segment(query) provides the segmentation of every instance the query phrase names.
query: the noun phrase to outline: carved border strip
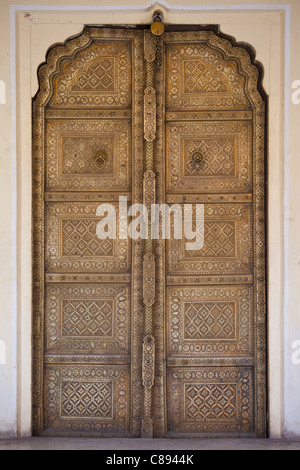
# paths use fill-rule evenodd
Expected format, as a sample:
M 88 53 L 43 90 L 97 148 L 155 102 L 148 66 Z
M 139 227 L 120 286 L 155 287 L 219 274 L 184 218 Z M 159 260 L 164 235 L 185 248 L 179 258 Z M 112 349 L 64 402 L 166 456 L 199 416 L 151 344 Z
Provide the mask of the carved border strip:
M 146 389 L 150 389 L 154 386 L 155 366 L 155 338 L 151 335 L 146 335 L 143 342 L 143 385 Z
M 144 134 L 146 142 L 153 142 L 156 137 L 156 90 L 152 87 L 146 87 L 144 94 Z
M 155 285 L 156 273 L 154 247 L 151 237 L 151 225 L 148 221 L 148 232 L 149 238 L 145 244 L 145 250 L 143 266 L 143 286 L 144 308 L 144 332 L 143 353 L 143 374 L 144 396 L 144 409 L 142 427 L 141 433 L 143 438 L 149 438 L 153 437 L 153 393 L 155 369 L 155 341 L 153 335 L 153 306 L 155 302 Z M 154 88 L 154 81 L 156 54 L 156 38 L 148 31 L 144 31 L 144 57 L 146 65 L 146 87 L 144 93 L 144 128 L 145 150 L 144 194 L 143 199 L 149 213 L 152 204 L 156 202 L 156 177 L 153 170 L 155 166 L 155 147 L 154 142 L 156 138 L 157 125 L 156 118 L 157 111 L 156 96 L 156 91 Z
M 143 295 L 144 305 L 147 307 L 152 307 L 155 302 L 155 257 L 153 253 L 148 252 L 144 255 L 143 270 L 143 280 L 144 278 L 143 287 Z

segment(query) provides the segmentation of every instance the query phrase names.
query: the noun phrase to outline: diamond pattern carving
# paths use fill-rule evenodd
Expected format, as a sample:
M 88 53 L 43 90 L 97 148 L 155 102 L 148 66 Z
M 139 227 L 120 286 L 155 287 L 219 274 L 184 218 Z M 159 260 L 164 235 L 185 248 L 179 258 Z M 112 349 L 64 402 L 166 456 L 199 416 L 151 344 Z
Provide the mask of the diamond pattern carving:
M 214 139 L 188 140 L 185 141 L 185 176 L 198 176 L 202 175 L 211 176 L 219 176 L 223 175 L 228 176 L 235 176 L 235 144 L 234 139 L 220 139 L 216 138 Z M 200 165 L 195 165 L 193 158 L 194 152 L 200 151 L 203 155 L 203 163 Z
M 79 106 L 90 107 L 126 107 L 130 106 L 132 96 L 131 95 L 132 82 L 131 71 L 131 45 L 129 41 L 119 40 L 112 41 L 108 40 L 94 41 L 84 50 L 77 53 L 75 58 L 65 60 L 61 69 L 53 81 L 53 95 L 49 105 L 72 107 L 74 108 Z
M 112 155 L 113 151 L 113 138 L 106 138 L 100 139 L 96 137 L 87 138 L 81 137 L 65 137 L 63 140 L 63 151 L 62 174 L 66 175 L 89 174 L 95 174 L 99 173 L 104 174 L 108 174 L 113 173 Z M 105 152 L 107 158 L 106 158 L 104 167 L 100 169 L 96 164 L 95 155 L 100 150 Z
M 110 364 L 106 365 L 86 364 L 75 360 L 75 364 L 47 364 L 45 368 L 45 390 L 44 429 L 53 432 L 80 433 L 105 433 L 126 436 L 130 431 L 130 370 L 128 364 L 120 365 Z
M 115 62 L 114 58 L 103 58 L 92 64 L 88 69 L 86 73 L 79 74 L 77 81 L 71 88 L 71 91 L 86 91 L 90 92 L 95 91 L 114 91 Z
M 72 353 L 80 355 L 89 354 L 92 350 L 94 354 L 128 354 L 131 342 L 130 301 L 130 285 L 91 283 L 86 284 L 74 283 L 58 283 L 48 284 L 46 291 L 46 302 L 45 323 L 47 330 L 45 341 L 46 354 L 57 355 Z
M 81 272 L 106 273 L 118 273 L 127 271 L 131 261 L 130 255 L 131 251 L 131 245 L 128 240 L 119 239 L 118 226 L 117 227 L 117 240 L 108 239 L 104 240 L 99 239 L 96 232 L 97 226 L 101 219 L 97 215 L 97 210 L 99 206 L 99 202 L 75 202 L 55 203 L 49 202 L 46 207 L 47 226 L 46 239 L 46 258 L 47 272 L 54 273 L 77 273 Z M 113 203 L 118 217 L 118 204 Z
M 64 301 L 63 304 L 63 326 L 62 324 L 63 335 L 68 336 L 98 336 L 111 337 L 113 333 L 113 301 L 106 300 L 108 301 Z
M 235 303 L 185 303 L 185 328 L 184 333 L 185 339 L 195 340 L 208 339 L 235 339 L 235 319 L 236 315 L 235 308 Z
M 209 122 L 203 121 L 193 121 L 193 114 L 191 114 L 191 122 L 168 122 L 166 130 L 167 142 L 167 179 L 168 191 L 177 193 L 202 192 L 216 193 L 235 192 L 244 192 L 252 190 L 252 163 L 251 159 L 252 147 L 251 141 L 252 137 L 251 121 L 213 121 Z M 197 151 L 203 155 L 203 161 L 196 165 L 192 158 Z
M 105 119 L 101 120 L 89 119 L 71 119 L 48 119 L 46 126 L 46 185 L 48 190 L 55 191 L 121 191 L 130 189 L 131 159 L 130 149 L 131 145 L 131 122 L 126 119 Z M 100 152 L 106 153 L 105 164 L 100 168 L 95 157 Z
M 186 243 L 189 240 L 178 240 L 174 239 L 174 224 L 171 220 L 171 240 L 167 242 L 168 269 L 170 274 L 194 274 L 202 275 L 207 274 L 211 275 L 215 274 L 219 275 L 243 273 L 249 274 L 252 270 L 251 262 L 253 258 L 252 236 L 251 232 L 252 224 L 252 213 L 250 204 L 226 204 L 205 204 L 204 209 L 205 220 L 204 225 L 204 244 L 201 250 L 186 250 Z M 195 219 L 195 206 L 193 212 L 193 222 Z M 195 230 L 197 226 L 193 224 Z
M 214 109 L 250 109 L 249 102 L 244 92 L 245 82 L 245 77 L 239 73 L 238 65 L 235 60 L 224 60 L 222 53 L 214 48 L 202 43 L 181 43 L 169 43 L 166 45 L 167 67 L 168 71 L 167 78 L 167 109 L 207 109 L 211 111 Z
M 221 366 L 210 366 L 208 361 L 203 367 L 188 366 L 171 368 L 168 375 L 168 386 L 172 399 L 168 399 L 168 427 L 171 432 L 187 433 L 191 436 L 195 433 L 215 433 L 217 428 L 219 433 L 252 433 L 254 427 L 253 410 L 254 406 L 253 383 L 253 373 L 250 367 L 243 366 L 231 367 L 227 365 Z
M 224 81 L 223 77 L 214 74 L 212 70 L 205 64 L 199 61 L 184 61 L 184 83 L 185 93 L 222 92 L 228 92 L 228 87 Z
M 63 245 L 63 256 L 113 256 L 113 241 L 109 239 L 101 240 L 97 237 L 96 230 L 98 220 L 82 220 L 63 220 L 62 223 Z
M 112 405 L 113 401 L 112 396 L 112 389 L 113 391 L 112 383 L 86 382 L 62 382 L 62 417 L 89 418 L 112 418 Z
M 211 384 L 203 385 L 198 385 L 195 384 L 191 385 L 186 385 L 186 408 L 185 406 L 186 419 L 199 420 L 233 419 L 237 416 L 236 399 L 237 392 L 236 385 L 232 384 L 216 385 Z
M 198 361 L 202 358 L 212 357 L 239 356 L 247 356 L 253 349 L 252 341 L 253 321 L 252 311 L 253 291 L 246 286 L 217 286 L 217 280 L 215 285 L 198 287 L 190 286 L 179 288 L 171 288 L 167 290 L 168 316 L 168 323 L 167 327 L 168 335 L 168 352 L 170 357 L 177 358 L 185 356 L 192 360 Z
M 205 234 L 204 245 L 202 250 L 193 252 L 193 257 L 197 253 L 198 256 L 207 257 L 235 257 L 235 235 L 236 231 L 234 222 L 218 221 L 220 222 L 209 222 L 205 223 Z

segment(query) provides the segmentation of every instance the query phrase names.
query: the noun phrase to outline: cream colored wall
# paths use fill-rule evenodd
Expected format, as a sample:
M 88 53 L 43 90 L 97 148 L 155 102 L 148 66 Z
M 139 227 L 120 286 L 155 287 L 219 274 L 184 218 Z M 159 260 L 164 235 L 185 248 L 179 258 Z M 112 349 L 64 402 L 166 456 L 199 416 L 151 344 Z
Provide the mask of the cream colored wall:
M 0 340 L 5 343 L 6 354 L 5 363 L 0 365 L 0 403 L 2 404 L 0 408 L 0 425 L 1 433 L 8 434 L 14 434 L 16 429 L 16 387 L 15 372 L 13 368 L 12 345 L 12 295 L 14 287 L 13 282 L 12 257 L 12 216 L 11 193 L 11 129 L 10 124 L 11 120 L 10 79 L 10 46 L 9 39 L 10 35 L 9 14 L 8 6 L 1 3 L 0 6 L 1 26 L 0 31 L 0 61 L 1 65 L 0 70 L 0 79 L 6 83 L 6 105 L 0 105 L 0 182 L 1 193 L 0 204 L 1 217 L 0 230 L 0 296 L 1 300 L 0 317 Z
M 288 223 L 290 233 L 289 240 L 289 261 L 288 265 L 289 285 L 288 308 L 289 306 L 289 322 L 287 326 L 288 340 L 287 350 L 288 349 L 286 385 L 286 419 L 285 423 L 286 433 L 291 436 L 300 436 L 300 364 L 296 365 L 291 362 L 290 357 L 294 350 L 290 348 L 293 343 L 300 340 L 300 316 L 299 312 L 300 298 L 300 249 L 299 245 L 300 223 L 300 210 L 299 206 L 300 196 L 300 141 L 299 137 L 300 121 L 300 104 L 296 105 L 292 103 L 290 117 L 290 176 L 289 185 L 290 189 Z M 292 20 L 291 39 L 292 43 L 291 54 L 291 83 L 300 79 L 300 55 L 299 51 L 300 37 L 300 2 L 296 0 L 293 4 L 292 9 Z
M 0 190 L 3 196 L 0 201 L 2 220 L 0 227 L 1 242 L 0 247 L 0 341 L 4 341 L 6 346 L 6 364 L 0 367 L 0 435 L 30 435 L 31 429 L 31 200 L 31 98 L 37 91 L 36 71 L 39 64 L 44 61 L 46 50 L 52 45 L 80 32 L 84 24 L 129 24 L 150 23 L 153 9 L 147 8 L 141 0 L 111 1 L 105 12 L 103 0 L 85 1 L 81 11 L 60 10 L 60 5 L 79 5 L 84 2 L 72 0 L 52 1 L 51 7 L 36 12 L 30 5 L 44 6 L 51 2 L 44 0 L 23 0 L 22 4 L 27 5 L 12 12 L 11 25 L 9 17 L 9 6 L 15 4 L 17 0 L 2 0 L 0 4 L 0 56 L 1 62 L 0 79 L 6 83 L 7 93 L 5 106 L 0 104 L 1 141 L 0 166 Z M 195 12 L 187 4 L 177 11 L 175 6 L 181 4 L 180 0 L 172 0 L 173 8 L 164 9 L 167 22 L 185 24 L 221 24 L 222 31 L 253 45 L 257 52 L 257 58 L 264 64 L 266 73 L 264 85 L 270 96 L 269 200 L 269 393 L 270 430 L 273 437 L 300 435 L 300 367 L 292 364 L 292 342 L 300 338 L 300 322 L 297 310 L 300 294 L 299 283 L 300 279 L 297 237 L 300 223 L 300 214 L 297 203 L 299 199 L 297 179 L 300 170 L 297 158 L 299 151 L 298 131 L 300 122 L 300 108 L 291 103 L 291 83 L 286 97 L 291 106 L 290 119 L 290 163 L 288 167 L 288 153 L 284 146 L 284 112 L 286 104 L 284 100 L 285 61 L 288 57 L 284 50 L 286 12 L 281 9 L 258 9 L 263 4 L 292 4 L 291 31 L 286 37 L 291 39 L 291 82 L 300 78 L 300 63 L 297 48 L 299 39 L 300 0 L 255 2 L 258 6 L 255 10 L 199 10 L 208 2 L 204 0 L 194 0 Z M 16 74 L 10 72 L 11 53 L 10 34 L 16 39 Z M 16 181 L 14 163 L 15 152 L 13 142 L 15 118 L 16 122 L 17 192 L 14 186 Z M 210 9 L 215 5 L 230 5 L 230 1 L 210 1 Z M 16 79 L 16 111 L 14 107 L 14 79 Z M 17 269 L 15 273 L 13 254 L 17 252 Z M 14 226 L 16 201 L 18 231 Z M 247 1 L 235 1 L 239 6 L 248 5 Z M 284 209 L 284 195 L 289 196 L 288 203 Z M 137 9 L 128 11 L 128 5 L 134 4 Z M 95 11 L 87 11 L 91 5 L 95 5 Z M 113 12 L 114 5 L 120 5 Z M 48 11 L 58 5 L 56 10 Z M 284 212 L 288 220 L 284 221 Z

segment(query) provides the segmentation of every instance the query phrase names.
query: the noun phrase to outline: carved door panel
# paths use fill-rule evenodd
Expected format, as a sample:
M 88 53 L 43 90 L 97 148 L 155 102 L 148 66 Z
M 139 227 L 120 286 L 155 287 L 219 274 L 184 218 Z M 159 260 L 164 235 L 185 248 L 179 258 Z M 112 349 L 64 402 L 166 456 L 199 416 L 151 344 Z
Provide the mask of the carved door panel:
M 33 210 L 34 214 L 33 319 L 34 353 L 33 376 L 33 430 L 35 434 L 131 437 L 265 435 L 265 388 L 264 165 L 265 98 L 261 88 L 260 68 L 247 48 L 236 45 L 232 39 L 221 35 L 216 27 L 188 32 L 168 32 L 156 39 L 148 30 L 86 27 L 81 35 L 51 49 L 39 71 L 40 89 L 33 103 Z M 204 204 L 204 246 L 194 251 L 186 250 L 186 239 L 152 240 L 150 222 L 147 241 L 120 238 L 118 223 L 116 239 L 100 240 L 97 234 L 99 204 L 112 204 L 118 220 L 120 196 L 127 196 L 129 205 L 142 202 L 151 213 L 151 204 L 194 204 Z
M 232 38 L 221 36 L 216 27 L 214 31 L 168 32 L 163 35 L 160 44 L 161 66 L 157 81 L 159 117 L 156 157 L 158 180 L 158 202 L 172 204 L 194 204 L 204 204 L 204 244 L 200 250 L 186 250 L 187 239 L 178 240 L 173 238 L 157 245 L 157 256 L 159 265 L 156 304 L 157 376 L 155 392 L 155 419 L 157 436 L 183 437 L 210 436 L 264 436 L 266 427 L 265 342 L 265 297 L 264 180 L 265 95 L 261 87 L 260 68 L 248 50 L 237 45 Z

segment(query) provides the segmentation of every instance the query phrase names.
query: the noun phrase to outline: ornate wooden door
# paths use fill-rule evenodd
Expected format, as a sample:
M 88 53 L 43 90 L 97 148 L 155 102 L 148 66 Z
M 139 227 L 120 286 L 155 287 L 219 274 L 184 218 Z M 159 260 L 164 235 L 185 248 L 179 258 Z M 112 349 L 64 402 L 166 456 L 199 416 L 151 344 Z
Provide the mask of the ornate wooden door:
M 130 239 L 100 240 L 96 233 L 98 206 L 103 203 L 113 204 L 118 212 L 119 195 L 127 196 L 129 204 L 142 199 L 143 145 L 143 32 L 87 28 L 81 36 L 49 51 L 46 64 L 39 70 L 40 90 L 34 102 L 34 233 L 35 239 L 34 262 L 34 333 L 35 340 L 34 389 L 34 432 L 40 434 L 135 436 L 140 434 L 141 399 L 142 395 L 140 345 L 142 330 L 141 292 L 142 262 L 142 242 L 132 244 Z
M 33 306 L 34 363 L 33 368 L 33 429 L 35 434 L 134 437 L 264 435 L 266 426 L 265 317 L 264 161 L 265 147 L 265 96 L 261 88 L 261 72 L 249 49 L 220 34 L 217 27 L 185 32 L 168 32 L 156 39 L 148 30 L 87 27 L 81 35 L 51 49 L 39 72 L 40 90 L 34 101 L 33 120 L 34 301 Z M 186 240 L 135 240 L 117 236 L 116 240 L 100 240 L 97 235 L 97 208 L 104 203 L 114 205 L 118 216 L 119 196 L 127 196 L 128 204 L 143 203 L 150 209 L 151 204 L 203 204 L 205 216 L 204 246 L 199 251 L 186 251 Z

